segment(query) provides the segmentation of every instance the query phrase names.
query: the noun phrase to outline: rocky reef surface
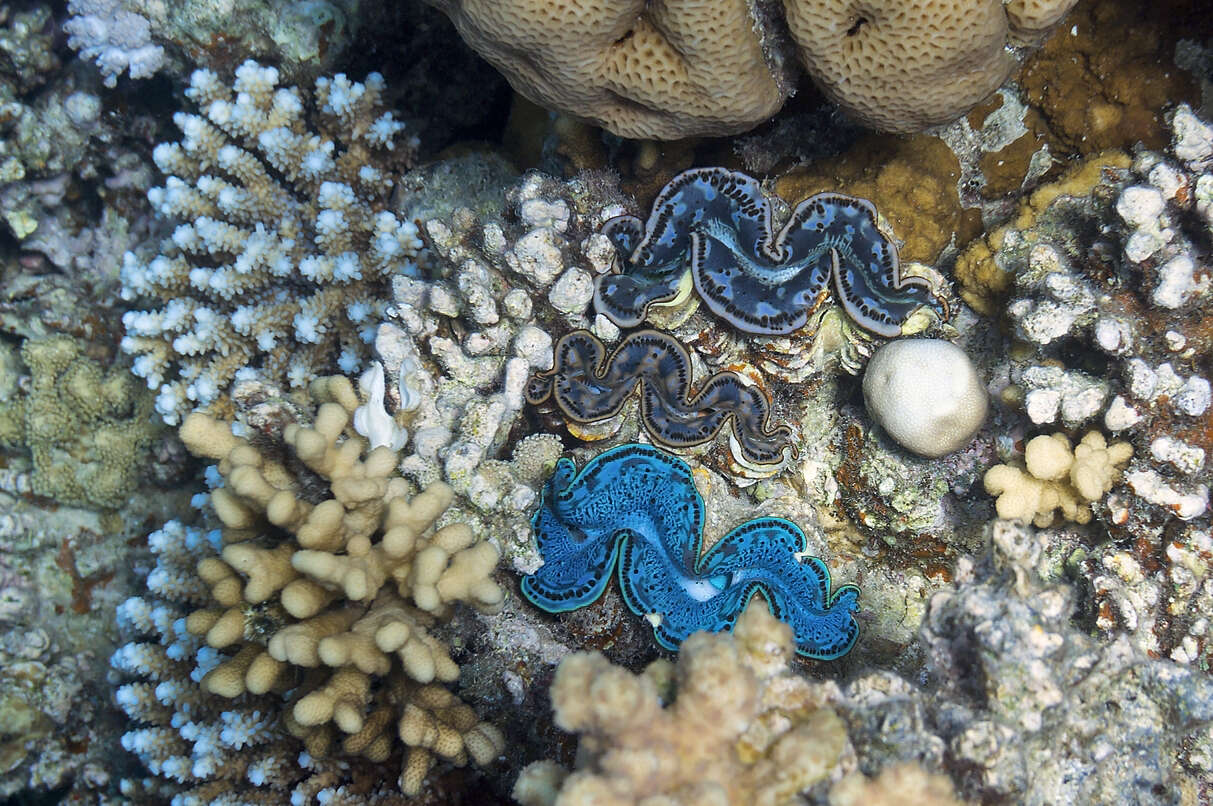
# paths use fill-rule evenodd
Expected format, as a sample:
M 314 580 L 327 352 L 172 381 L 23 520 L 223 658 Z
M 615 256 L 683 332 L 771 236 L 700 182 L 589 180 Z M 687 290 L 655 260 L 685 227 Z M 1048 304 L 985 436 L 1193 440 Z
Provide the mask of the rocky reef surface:
M 849 34 L 870 43 L 870 58 L 832 58 L 840 43 L 805 39 L 807 20 L 846 14 L 846 2 L 730 3 L 670 3 L 604 38 L 595 4 L 570 1 L 558 41 L 608 54 L 600 70 L 546 49 L 497 54 L 498 43 L 553 26 L 541 3 L 196 0 L 171 6 L 129 0 L 0 3 L 0 803 L 102 804 L 934 804 L 1203 804 L 1213 799 L 1213 474 L 1213 22 L 1199 1 L 1165 0 L 1149 21 L 1129 1 L 922 3 L 923 17 L 864 17 Z M 930 120 L 914 121 L 885 53 L 925 65 L 960 42 L 980 57 L 981 88 L 965 82 L 963 58 L 938 75 Z M 746 69 L 729 80 L 766 87 L 746 114 L 702 104 L 703 54 L 723 50 Z M 644 119 L 675 121 L 662 132 L 742 133 L 661 142 L 617 136 Z M 949 8 L 985 28 L 920 37 Z M 687 47 L 686 82 L 669 81 L 671 40 Z M 532 61 L 567 66 L 550 87 L 526 72 Z M 797 58 L 824 89 L 796 86 Z

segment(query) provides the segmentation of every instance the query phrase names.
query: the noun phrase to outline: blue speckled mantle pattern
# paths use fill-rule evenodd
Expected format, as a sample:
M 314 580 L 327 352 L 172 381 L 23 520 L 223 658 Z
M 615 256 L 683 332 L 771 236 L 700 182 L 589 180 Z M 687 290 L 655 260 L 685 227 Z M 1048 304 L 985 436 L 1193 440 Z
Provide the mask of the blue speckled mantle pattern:
M 597 278 L 594 300 L 596 309 L 622 328 L 642 323 L 650 305 L 675 299 L 685 272 L 690 271 L 695 288 L 707 307 L 742 331 L 765 335 L 788 334 L 804 326 L 814 311 L 832 294 L 859 326 L 885 338 L 899 336 L 908 317 L 923 306 L 932 307 L 945 319 L 948 311 L 924 277 L 902 277 L 896 246 L 878 229 L 876 210 L 869 201 L 837 193 L 820 193 L 799 203 L 779 233 L 773 231 L 771 206 L 755 178 L 723 168 L 696 168 L 677 175 L 659 193 L 647 222 L 626 214 L 607 221 L 602 230 L 617 248 L 619 271 Z
M 637 615 L 658 615 L 653 631 L 659 645 L 674 651 L 692 632 L 729 630 L 754 594 L 763 594 L 774 616 L 793 626 L 798 654 L 826 661 L 844 656 L 857 640 L 858 587 L 845 584 L 832 591 L 829 571 L 820 558 L 805 556 L 806 536 L 793 522 L 773 517 L 754 518 L 733 529 L 701 556 L 705 508 L 686 463 L 650 445 L 626 444 L 609 450 L 589 461 L 579 474 L 570 458 L 560 458 L 531 523 L 545 565 L 521 581 L 521 591 L 531 603 L 548 612 L 563 612 L 589 605 L 601 596 L 617 563 L 620 587 L 627 606 Z

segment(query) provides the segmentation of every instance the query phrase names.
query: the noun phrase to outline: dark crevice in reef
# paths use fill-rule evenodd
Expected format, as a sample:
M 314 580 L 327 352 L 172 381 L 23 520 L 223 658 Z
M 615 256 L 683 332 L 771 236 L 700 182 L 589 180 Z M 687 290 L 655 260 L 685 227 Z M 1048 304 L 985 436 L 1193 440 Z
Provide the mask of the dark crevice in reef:
M 388 107 L 398 110 L 399 117 L 408 120 L 421 140 L 424 157 L 455 143 L 470 141 L 501 142 L 509 113 L 513 92 L 501 74 L 464 44 L 447 16 L 419 0 L 405 0 L 401 2 L 371 4 L 363 21 L 358 44 L 332 72 L 344 71 L 357 78 L 375 70 L 385 75 Z

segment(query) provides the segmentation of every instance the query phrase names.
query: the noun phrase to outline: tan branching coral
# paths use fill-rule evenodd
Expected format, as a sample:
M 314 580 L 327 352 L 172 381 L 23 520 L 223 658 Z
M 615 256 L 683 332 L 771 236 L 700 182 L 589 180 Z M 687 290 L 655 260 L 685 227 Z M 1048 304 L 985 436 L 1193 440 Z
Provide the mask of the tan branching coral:
M 1049 30 L 1074 5 L 1072 0 L 958 0 L 793 0 L 785 3 L 788 26 L 808 70 L 829 97 L 863 123 L 885 131 L 910 132 L 953 120 L 981 101 L 1001 85 L 1016 65 L 1006 45 L 1031 40 Z
M 732 633 L 696 633 L 682 644 L 676 669 L 662 659 L 637 676 L 611 664 L 599 653 L 580 652 L 569 656 L 560 663 L 551 691 L 557 725 L 580 734 L 577 770 L 567 773 L 549 761 L 532 764 L 522 772 L 513 795 L 523 806 L 623 806 L 627 804 L 754 804 L 772 806 L 796 802 L 797 794 L 827 777 L 848 746 L 845 725 L 832 709 L 825 707 L 811 684 L 788 669 L 793 650 L 791 628 L 772 617 L 764 601 L 758 599 L 740 616 Z
M 531 0 L 428 0 L 450 16 L 466 42 L 503 72 L 518 91 L 537 102 L 592 121 L 623 137 L 664 139 L 736 133 L 755 126 L 778 110 L 792 86 L 783 71 L 783 51 L 796 48 L 806 69 L 829 96 L 857 120 L 877 129 L 901 132 L 915 131 L 959 117 L 999 87 L 1016 64 L 1007 46 L 1037 41 L 1061 20 L 1076 0 L 820 0 L 783 0 L 782 9 L 793 42 L 785 44 L 777 4 L 727 0 L 574 1 L 556 4 Z
M 445 644 L 429 632 L 458 601 L 488 612 L 500 607 L 504 593 L 492 579 L 498 551 L 459 522 L 433 529 L 454 494 L 441 482 L 410 498 L 411 485 L 395 472 L 396 454 L 387 447 L 373 448 L 349 426 L 357 398 L 346 379 L 328 379 L 313 386 L 313 394 L 323 399 L 312 426 L 286 425 L 282 446 L 272 447 L 233 436 L 228 424 L 201 413 L 188 415 L 179 433 L 193 453 L 216 460 L 225 485 L 212 491 L 211 502 L 223 526 L 221 552 L 198 562 L 197 573 L 209 591 L 208 602 L 186 616 L 185 628 L 224 655 L 200 681 L 205 692 L 229 698 L 290 690 L 294 692 L 284 724 L 317 759 L 338 752 L 384 762 L 400 741 L 406 747 L 399 784 L 405 794 L 416 794 L 435 761 L 490 763 L 503 749 L 503 735 L 440 684 L 456 681 L 459 671 Z M 317 480 L 328 497 L 316 501 Z
M 515 90 L 537 102 L 588 119 L 623 137 L 673 139 L 701 135 L 721 135 L 745 131 L 778 111 L 791 87 L 765 59 L 747 0 L 576 0 L 562 4 L 530 0 L 428 0 L 449 15 L 466 42 L 506 75 Z
M 1025 445 L 1023 467 L 1005 464 L 993 466 L 983 477 L 986 492 L 997 497 L 996 508 L 999 518 L 1029 521 L 1040 527 L 1047 527 L 1055 521 L 1055 510 L 1064 520 L 1087 524 L 1092 518 L 1091 504 L 1100 501 L 1120 476 L 1122 467 L 1132 456 L 1132 447 L 1126 442 L 1107 443 L 1101 432 L 1091 431 L 1074 447 L 1062 433 L 1036 436 Z

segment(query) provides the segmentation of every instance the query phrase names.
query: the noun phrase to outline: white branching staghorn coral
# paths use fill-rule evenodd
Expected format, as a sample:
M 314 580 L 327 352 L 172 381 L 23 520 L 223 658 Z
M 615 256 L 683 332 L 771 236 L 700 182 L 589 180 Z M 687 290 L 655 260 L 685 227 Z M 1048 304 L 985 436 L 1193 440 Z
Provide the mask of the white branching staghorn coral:
M 146 262 L 127 252 L 122 272 L 123 292 L 127 299 L 155 301 L 160 306 L 126 313 L 123 350 L 136 356 L 134 370 L 159 392 L 156 407 L 168 423 L 176 423 L 188 409 L 220 404 L 232 379 L 245 366 L 261 367 L 265 378 L 299 387 L 337 367 L 350 374 L 366 364 L 375 323 L 381 318 L 390 275 L 416 272 L 412 261 L 422 247 L 415 224 L 398 218 L 389 205 L 395 175 L 411 163 L 417 143 L 382 105 L 383 78 L 373 72 L 360 84 L 341 76 L 318 78 L 313 93 L 278 85 L 278 70 L 246 60 L 230 87 L 209 70 L 194 71 L 187 94 L 201 113 L 180 112 L 173 118 L 185 136 L 180 142 L 157 145 L 153 157 L 167 179 L 148 196 L 159 215 L 179 223 L 159 254 Z
M 185 419 L 180 437 L 194 453 L 218 460 L 209 504 L 223 527 L 205 534 L 174 522 L 148 539 L 159 562 L 148 578 L 149 597 L 131 599 L 121 608 L 120 621 L 141 638 L 120 648 L 112 662 L 117 669 L 142 679 L 119 689 L 119 704 L 144 726 L 127 734 L 123 742 L 156 774 L 179 782 L 203 804 L 218 782 L 269 789 L 283 802 L 302 803 L 348 779 L 351 765 L 381 765 L 399 774 L 397 794 L 416 795 L 435 762 L 488 764 L 504 750 L 503 735 L 445 687 L 460 675 L 446 645 L 431 632 L 461 602 L 488 613 L 499 608 L 505 594 L 492 578 L 499 552 L 460 522 L 432 528 L 452 500 L 452 490 L 440 482 L 419 493 L 395 471 L 396 453 L 387 446 L 373 448 L 349 426 L 359 401 L 348 379 L 337 377 L 313 382 L 313 396 L 322 402 L 313 425 L 287 424 L 279 437 L 256 434 L 251 441 L 232 435 L 230 425 L 197 411 Z

